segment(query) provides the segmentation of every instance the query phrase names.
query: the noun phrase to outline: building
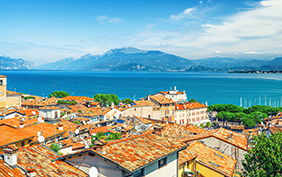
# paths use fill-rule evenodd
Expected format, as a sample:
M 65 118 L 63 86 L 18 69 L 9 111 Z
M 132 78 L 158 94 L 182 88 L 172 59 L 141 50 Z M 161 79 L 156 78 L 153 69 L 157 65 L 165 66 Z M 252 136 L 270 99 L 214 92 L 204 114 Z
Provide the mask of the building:
M 78 167 L 82 170 L 88 172 L 91 166 L 96 168 L 100 176 L 115 177 L 134 177 L 141 176 L 152 177 L 159 176 L 174 177 L 178 176 L 178 155 L 180 151 L 186 148 L 185 144 L 176 141 L 171 138 L 165 138 L 152 133 L 146 133 L 141 135 L 130 137 L 130 138 L 113 141 L 99 146 L 97 145 L 90 150 L 64 156 L 61 159 L 74 166 Z
M 200 125 L 202 122 L 204 125 L 208 122 L 210 122 L 209 117 L 207 111 L 207 106 L 201 103 L 192 103 L 186 102 L 188 103 L 176 104 L 175 107 L 175 123 L 180 124 L 184 124 L 184 125 L 188 123 L 196 125 Z
M 188 143 L 191 142 L 195 141 L 199 141 L 208 146 L 229 156 L 235 158 L 238 162 L 236 166 L 236 169 L 242 169 L 243 167 L 241 161 L 244 160 L 244 155 L 247 153 L 248 149 L 248 139 L 246 135 L 222 128 L 218 128 L 213 130 L 207 131 L 203 133 L 196 135 L 180 139 L 179 140 L 179 141 Z
M 45 118 L 45 122 L 46 121 L 54 122 L 59 121 L 60 117 L 60 109 L 62 108 L 54 106 L 50 106 L 48 107 L 43 107 L 39 108 L 39 117 L 41 117 Z
M 173 91 L 172 89 L 169 91 L 162 91 L 155 94 L 153 95 L 162 95 L 168 98 L 169 99 L 173 100 L 175 102 L 180 103 L 187 102 L 187 96 L 185 92 L 185 89 L 183 92 L 179 92 L 176 88 L 176 86 L 175 86 Z
M 0 108 L 4 109 L 11 106 L 21 106 L 21 94 L 16 92 L 8 91 L 7 88 L 7 77 L 2 75 L 0 75 Z
M 23 147 L 30 144 L 35 135 L 26 131 L 22 130 L 23 129 L 18 129 L 14 127 L 9 125 L 1 124 L 0 127 L 1 132 L 0 145 L 0 152 L 2 152 L 4 147 L 8 145 L 15 145 L 18 147 Z
M 133 116 L 149 118 L 160 120 L 161 120 L 161 116 L 159 107 L 152 102 L 153 101 L 147 100 L 142 100 L 138 101 L 133 101 L 133 103 L 128 105 L 126 108 L 122 108 L 122 113 L 123 111 L 124 116 L 135 117 Z
M 205 176 L 220 177 L 232 177 L 234 173 L 237 160 L 225 154 L 207 146 L 202 143 L 196 141 L 188 145 L 186 150 L 191 152 L 197 154 L 196 160 L 193 165 L 194 165 L 194 171 L 198 171 L 201 175 Z M 182 156 L 185 154 L 181 153 L 179 154 Z M 190 159 L 189 155 L 187 159 Z
M 0 172 L 0 176 L 4 175 L 7 176 L 17 177 L 26 176 L 33 177 L 37 176 L 68 177 L 70 176 L 75 177 L 89 177 L 86 173 L 63 161 L 57 160 L 57 159 L 62 156 L 43 145 L 35 145 L 33 146 L 25 147 L 19 149 L 13 146 L 9 146 L 5 147 L 3 157 L 4 155 L 4 160 L 0 160 L 0 166 L 6 168 L 1 168 Z
M 179 168 L 178 177 L 183 177 L 184 172 L 194 172 L 190 174 L 193 174 L 196 170 L 195 166 L 196 162 L 196 157 L 197 159 L 198 155 L 192 152 L 187 150 L 187 149 L 180 151 L 179 154 L 179 164 L 178 162 Z
M 174 119 L 175 103 L 177 102 L 173 101 L 173 100 L 161 95 L 155 95 L 151 96 L 147 96 L 149 97 L 147 99 L 151 101 L 156 105 L 159 107 L 161 120 L 168 121 L 174 121 Z

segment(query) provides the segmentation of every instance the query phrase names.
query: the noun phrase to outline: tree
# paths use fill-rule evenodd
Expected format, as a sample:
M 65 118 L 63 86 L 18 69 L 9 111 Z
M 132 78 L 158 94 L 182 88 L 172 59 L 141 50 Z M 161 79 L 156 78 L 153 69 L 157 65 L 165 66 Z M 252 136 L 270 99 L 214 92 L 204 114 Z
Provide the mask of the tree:
M 51 149 L 56 152 L 57 152 L 61 149 L 60 144 L 56 144 L 52 143 L 51 145 Z
M 188 101 L 190 103 L 199 103 L 193 98 Z
M 206 127 L 210 128 L 211 127 L 211 123 L 209 122 L 207 122 L 206 125 Z
M 200 126 L 202 128 L 204 128 L 205 127 L 203 123 L 201 123 Z
M 76 119 L 73 123 L 77 124 L 77 125 L 81 123 L 77 120 Z
M 123 100 L 123 103 L 128 104 L 132 103 L 133 101 L 129 98 L 127 98 Z
M 118 105 L 120 101 L 117 95 L 113 94 L 96 94 L 94 97 L 95 101 L 100 102 L 101 105 L 104 106 L 108 105 L 108 107 L 111 103 L 115 103 L 113 104 Z
M 51 97 L 62 98 L 70 95 L 68 94 L 70 93 L 68 93 L 64 91 L 55 91 L 49 95 L 50 99 Z
M 245 154 L 245 159 L 242 163 L 244 167 L 243 172 L 246 175 L 252 177 L 262 177 L 266 176 L 271 177 L 280 177 L 282 174 L 282 143 L 281 139 L 282 139 L 282 132 L 278 132 L 274 134 L 269 136 L 269 139 L 266 134 L 263 133 L 260 137 L 256 136 L 254 138 L 254 147 Z

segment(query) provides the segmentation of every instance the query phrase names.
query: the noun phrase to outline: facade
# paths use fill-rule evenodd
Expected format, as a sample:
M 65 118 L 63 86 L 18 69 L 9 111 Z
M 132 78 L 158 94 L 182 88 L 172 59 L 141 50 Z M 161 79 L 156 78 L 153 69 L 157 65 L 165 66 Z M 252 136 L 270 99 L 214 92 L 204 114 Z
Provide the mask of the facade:
M 62 108 L 53 106 L 51 107 L 41 107 L 39 110 L 39 117 L 41 117 L 45 118 L 46 121 L 50 121 L 52 122 L 56 121 L 60 119 L 60 109 Z
M 6 93 L 6 107 L 15 106 L 20 107 L 21 105 L 21 94 L 16 92 L 10 91 L 7 90 Z
M 7 81 L 7 77 L 2 75 L 0 75 L 0 108 L 5 109 L 6 107 L 6 93 Z
M 133 101 L 133 102 L 132 106 L 128 106 L 127 108 L 123 109 L 122 108 L 123 115 L 127 117 L 127 116 L 132 117 L 136 116 L 139 117 L 150 118 L 154 119 L 161 120 L 161 116 L 159 107 L 156 106 L 152 101 L 146 100 L 142 100 L 138 101 Z
M 175 107 L 175 123 L 179 124 L 183 124 L 185 125 L 188 123 L 196 125 L 200 125 L 202 122 L 205 126 L 206 123 L 210 121 L 209 118 L 207 111 L 207 106 L 203 104 L 199 103 L 184 103 L 182 104 L 176 104 Z
M 159 107 L 161 120 L 164 121 L 170 121 L 170 122 L 174 121 L 175 104 L 176 102 L 164 96 L 160 95 L 155 95 L 153 96 L 148 96 L 148 100 L 152 101 L 153 103 Z

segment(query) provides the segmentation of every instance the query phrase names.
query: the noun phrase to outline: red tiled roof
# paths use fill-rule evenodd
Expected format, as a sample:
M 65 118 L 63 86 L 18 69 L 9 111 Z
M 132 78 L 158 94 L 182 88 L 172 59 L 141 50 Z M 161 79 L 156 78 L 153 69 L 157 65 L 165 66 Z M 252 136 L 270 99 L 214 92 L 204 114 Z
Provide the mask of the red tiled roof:
M 21 129 L 17 129 L 13 127 L 6 125 L 2 124 L 1 126 L 0 124 L 1 135 L 0 142 L 0 146 L 2 146 L 15 143 L 16 142 L 21 141 L 27 139 L 31 139 L 35 136 L 34 135 L 26 131 L 24 131 Z
M 151 100 L 152 99 L 156 101 L 160 104 L 165 104 L 176 103 L 176 102 L 164 96 L 160 95 L 152 95 L 154 96 L 149 96 Z
M 192 143 L 187 147 L 187 150 L 197 154 L 198 155 L 197 160 L 197 162 L 212 169 L 225 175 L 231 177 L 233 173 L 237 160 L 216 150 L 209 147 L 197 141 L 196 141 Z
M 207 107 L 207 106 L 201 103 L 187 103 L 189 102 L 181 104 L 176 104 L 175 106 L 175 110 L 189 109 L 202 108 Z
M 185 143 L 181 143 L 170 138 L 166 138 L 150 133 L 146 133 L 141 135 L 113 142 L 103 146 L 106 153 L 102 154 L 96 151 L 94 151 L 98 153 L 105 158 L 110 160 L 118 164 L 128 170 L 133 171 L 145 165 L 161 158 L 176 151 L 186 147 Z
M 197 157 L 198 155 L 186 149 L 179 152 L 179 160 L 178 164 L 180 165 L 185 163 Z
M 84 172 L 62 161 L 56 160 L 58 161 L 53 161 L 57 158 L 61 156 L 58 154 L 46 147 L 41 145 L 35 145 L 28 147 L 19 149 L 17 153 L 18 157 L 18 166 L 25 170 L 33 168 L 39 176 L 50 176 L 54 177 L 58 176 L 63 177 L 76 176 L 87 177 L 88 175 Z
M 217 128 L 219 129 L 210 130 L 204 133 L 202 133 L 198 135 L 191 136 L 187 138 L 183 138 L 179 140 L 182 142 L 187 142 L 201 139 L 206 138 L 213 137 L 226 142 L 227 143 L 231 144 L 246 151 L 248 150 L 248 143 L 247 136 L 240 133 L 233 132 L 233 131 L 222 128 Z M 232 139 L 231 137 L 232 134 Z
M 0 177 L 23 177 L 27 176 L 25 174 L 20 168 L 16 167 L 14 168 L 9 165 L 6 163 L 1 159 L 0 160 Z
M 7 96 L 12 95 L 22 95 L 19 93 L 15 92 L 7 90 L 6 89 L 6 94 Z

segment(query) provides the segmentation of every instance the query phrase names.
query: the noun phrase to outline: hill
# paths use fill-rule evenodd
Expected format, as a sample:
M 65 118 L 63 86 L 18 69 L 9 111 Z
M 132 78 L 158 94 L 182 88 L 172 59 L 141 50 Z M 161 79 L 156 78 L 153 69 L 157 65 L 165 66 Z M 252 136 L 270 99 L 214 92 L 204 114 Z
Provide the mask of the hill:
M 35 67 L 34 63 L 33 63 L 29 61 L 24 60 L 20 58 L 21 59 L 13 59 L 9 57 L 4 56 L 0 56 L 0 69 L 20 69 L 25 70 L 34 69 Z

